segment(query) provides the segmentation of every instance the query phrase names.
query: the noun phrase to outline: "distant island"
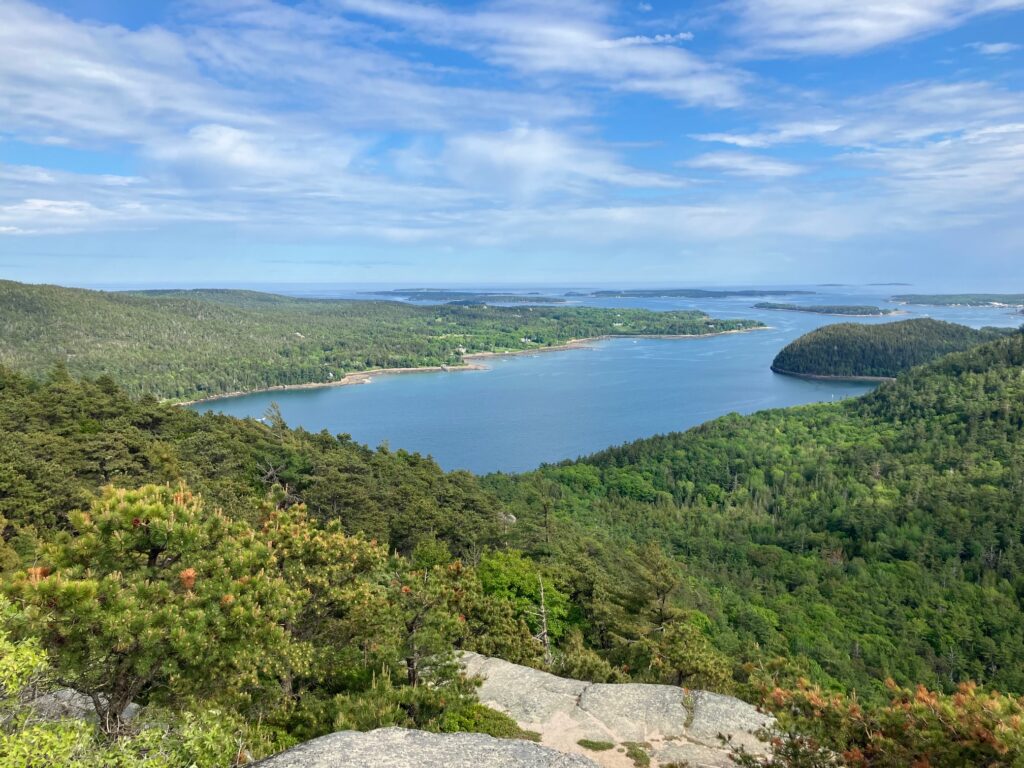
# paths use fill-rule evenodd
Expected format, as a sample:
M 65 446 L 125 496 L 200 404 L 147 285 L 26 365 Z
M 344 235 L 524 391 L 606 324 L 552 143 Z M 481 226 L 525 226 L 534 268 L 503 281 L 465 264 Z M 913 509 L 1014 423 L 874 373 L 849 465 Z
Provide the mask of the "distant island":
M 696 289 L 639 289 L 637 290 L 607 290 L 588 292 L 569 292 L 564 295 L 571 297 L 612 298 L 676 298 L 713 299 L 735 297 L 759 297 L 801 295 L 814 295 L 814 291 L 796 290 L 768 290 L 758 289 L 718 290 Z
M 618 336 L 684 337 L 734 332 L 763 327 L 759 321 L 716 319 L 696 310 L 662 312 L 640 309 L 555 306 L 423 306 L 399 302 L 296 298 L 243 290 L 170 290 L 147 292 L 107 292 L 0 281 L 0 365 L 41 379 L 61 365 L 78 377 L 114 376 L 129 393 L 185 401 L 273 388 L 363 382 L 370 373 L 466 369 L 473 355 L 553 349 L 585 339 Z
M 776 373 L 813 378 L 860 380 L 879 380 L 893 378 L 906 369 L 928 362 L 948 353 L 960 351 L 1018 332 L 1011 328 L 985 328 L 978 330 L 965 326 L 927 318 L 873 325 L 842 323 L 825 326 L 802 336 L 783 348 L 775 358 L 771 368 Z
M 567 302 L 565 298 L 548 296 L 533 292 L 527 294 L 509 293 L 498 293 L 424 288 L 426 289 L 400 289 L 360 292 L 364 295 L 383 296 L 391 298 L 399 298 L 410 301 L 426 301 L 467 306 L 486 304 L 559 304 Z
M 977 294 L 905 294 L 892 297 L 892 301 L 908 304 L 939 306 L 999 307 L 1024 307 L 1024 293 L 1008 294 L 981 293 Z
M 887 287 L 900 286 L 904 287 L 913 285 L 912 283 L 902 282 L 873 282 L 867 284 L 868 286 L 881 287 Z
M 899 311 L 867 305 L 803 305 L 784 303 L 763 302 L 754 305 L 754 308 L 761 309 L 812 313 L 816 314 L 863 317 L 882 316 L 894 314 Z

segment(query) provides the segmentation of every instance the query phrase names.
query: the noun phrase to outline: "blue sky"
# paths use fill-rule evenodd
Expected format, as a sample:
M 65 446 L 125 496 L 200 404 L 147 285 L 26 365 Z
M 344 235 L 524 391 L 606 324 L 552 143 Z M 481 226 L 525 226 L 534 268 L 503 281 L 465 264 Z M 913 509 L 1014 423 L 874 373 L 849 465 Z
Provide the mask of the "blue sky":
M 0 278 L 68 284 L 285 282 L 729 284 L 903 280 L 956 289 L 1024 290 L 1024 0 L 711 0 L 704 2 L 520 1 L 424 3 L 401 0 L 237 0 L 25 2 L 0 1 Z

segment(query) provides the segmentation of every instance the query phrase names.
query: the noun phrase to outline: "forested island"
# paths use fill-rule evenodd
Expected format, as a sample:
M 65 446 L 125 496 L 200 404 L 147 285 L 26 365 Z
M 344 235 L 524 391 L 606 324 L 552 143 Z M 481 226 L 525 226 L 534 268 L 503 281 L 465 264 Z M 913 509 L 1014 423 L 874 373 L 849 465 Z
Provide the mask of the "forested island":
M 628 335 L 677 336 L 701 335 L 753 329 L 764 325 L 752 320 L 718 320 L 698 311 L 653 312 L 648 310 L 559 307 L 417 306 L 398 302 L 303 299 L 248 291 L 220 290 L 105 292 L 0 281 L 0 363 L 40 378 L 60 362 L 75 376 L 112 376 L 131 394 L 183 400 L 276 387 L 340 381 L 347 374 L 366 370 L 461 366 L 465 355 L 484 352 L 526 351 L 558 346 L 575 339 Z
M 358 446 L 347 437 L 289 429 L 273 410 L 263 422 L 193 412 L 130 396 L 109 377 L 83 382 L 59 368 L 43 382 L 0 368 L 0 653 L 3 659 L 2 744 L 9 754 L 32 755 L 31 765 L 216 766 L 256 757 L 329 731 L 391 725 L 525 737 L 509 719 L 480 705 L 452 662 L 456 649 L 473 650 L 585 680 L 657 682 L 722 691 L 763 702 L 783 719 L 777 745 L 791 756 L 777 766 L 807 766 L 819 747 L 836 756 L 832 766 L 901 765 L 929 756 L 931 765 L 993 765 L 1024 756 L 1019 726 L 1024 704 L 1024 541 L 1024 335 L 1018 333 L 909 371 L 864 399 L 721 418 L 691 431 L 644 440 L 520 476 L 446 473 L 421 455 Z M 36 720 L 23 688 L 69 685 L 93 697 L 100 723 Z M 132 701 L 144 704 L 141 724 L 124 720 Z
M 772 370 L 781 374 L 827 378 L 891 378 L 910 367 L 924 363 L 951 352 L 964 350 L 999 337 L 1015 333 L 1015 329 L 995 328 L 973 329 L 962 325 L 926 318 L 916 318 L 897 322 L 873 325 L 853 323 L 841 323 L 824 326 L 801 336 L 781 350 L 773 361 Z
M 571 297 L 626 298 L 673 298 L 714 299 L 736 297 L 759 297 L 801 295 L 814 295 L 814 291 L 781 289 L 777 290 L 753 289 L 717 290 L 695 289 L 635 289 L 633 290 L 601 290 L 589 292 L 569 292 L 564 295 Z
M 771 310 L 804 312 L 817 314 L 864 317 L 892 315 L 898 311 L 896 310 L 867 305 L 805 305 L 786 303 L 762 302 L 754 305 L 754 308 Z
M 988 307 L 997 306 L 1024 307 L 1024 294 L 905 294 L 893 296 L 891 300 L 908 304 L 939 306 L 955 306 Z

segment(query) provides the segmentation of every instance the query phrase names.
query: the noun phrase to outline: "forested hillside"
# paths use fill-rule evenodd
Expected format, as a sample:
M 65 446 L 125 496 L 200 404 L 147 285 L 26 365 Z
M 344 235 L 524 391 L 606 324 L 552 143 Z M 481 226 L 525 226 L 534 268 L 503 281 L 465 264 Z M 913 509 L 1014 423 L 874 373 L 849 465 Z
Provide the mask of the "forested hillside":
M 863 399 L 721 418 L 689 432 L 644 440 L 520 477 L 496 476 L 489 481 L 519 518 L 516 543 L 535 557 L 564 563 L 587 616 L 585 639 L 612 663 L 626 663 L 644 627 L 622 634 L 629 622 L 599 606 L 612 595 L 628 593 L 647 571 L 624 562 L 621 551 L 640 544 L 667 551 L 682 567 L 678 606 L 699 614 L 715 647 L 729 657 L 735 676 L 761 669 L 776 656 L 820 684 L 859 689 L 864 700 L 883 693 L 882 680 L 950 689 L 967 678 L 1003 690 L 1024 691 L 1024 334 L 916 368 Z
M 0 368 L 0 645 L 7 691 L 59 682 L 96 695 L 106 735 L 84 725 L 40 725 L 16 695 L 0 699 L 0 747 L 48 755 L 51 764 L 80 764 L 65 755 L 100 755 L 87 765 L 222 765 L 228 754 L 256 756 L 331 730 L 392 725 L 516 735 L 515 724 L 479 706 L 451 664 L 454 649 L 472 649 L 578 678 L 658 682 L 731 692 L 750 698 L 803 677 L 832 691 L 859 692 L 856 702 L 829 699 L 836 722 L 885 717 L 896 744 L 917 736 L 904 710 L 886 684 L 951 691 L 966 680 L 1020 695 L 1024 688 L 1024 335 L 1018 334 L 907 372 L 864 399 L 722 418 L 691 431 L 638 442 L 520 476 L 445 473 L 424 456 L 356 446 L 349 438 L 289 429 L 273 411 L 265 423 L 194 412 L 126 395 L 112 380 L 80 381 L 59 369 L 43 383 Z M 982 747 L 1000 750 L 1019 704 L 958 694 L 944 711 L 942 744 L 980 755 L 974 717 L 994 734 Z M 148 729 L 125 725 L 122 716 L 129 701 L 146 704 Z M 822 710 L 814 690 L 776 695 L 777 701 Z M 164 763 L 143 763 L 158 733 Z M 860 730 L 836 727 L 831 735 L 854 740 Z
M 1013 329 L 985 328 L 978 330 L 969 327 L 928 318 L 918 318 L 898 322 L 874 325 L 843 323 L 824 326 L 800 337 L 782 349 L 773 361 L 772 370 L 778 373 L 813 376 L 844 377 L 895 377 L 899 372 L 952 352 L 961 351 L 1004 335 L 1014 333 Z
M 661 312 L 570 307 L 411 306 L 403 303 L 300 299 L 246 291 L 209 290 L 114 293 L 0 281 L 0 364 L 39 378 L 61 363 L 75 376 L 113 376 L 130 394 L 152 394 L 162 398 L 184 399 L 276 386 L 336 380 L 350 372 L 369 369 L 461 364 L 463 353 L 528 349 L 555 345 L 572 339 L 608 335 L 683 335 L 713 333 L 761 326 L 754 320 L 715 320 L 698 311 Z

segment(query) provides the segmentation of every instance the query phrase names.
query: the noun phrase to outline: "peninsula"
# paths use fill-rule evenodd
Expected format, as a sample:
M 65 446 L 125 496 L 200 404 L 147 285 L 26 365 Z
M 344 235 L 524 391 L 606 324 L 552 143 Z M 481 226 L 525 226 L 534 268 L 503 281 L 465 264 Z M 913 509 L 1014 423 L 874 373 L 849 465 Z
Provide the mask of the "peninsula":
M 997 307 L 1001 306 L 1014 307 L 1024 307 L 1024 293 L 1001 294 L 997 293 L 979 293 L 977 294 L 904 294 L 893 296 L 892 301 L 909 304 L 941 306 Z
M 393 301 L 321 300 L 237 290 L 168 290 L 145 292 L 107 292 L 0 281 L 0 364 L 41 379 L 60 365 L 77 377 L 113 376 L 129 393 L 179 401 L 203 400 L 213 396 L 282 387 L 352 383 L 351 375 L 395 371 L 457 369 L 475 354 L 538 351 L 593 338 L 625 336 L 693 337 L 763 328 L 759 321 L 717 319 L 695 310 L 660 312 L 639 309 L 583 307 L 416 305 Z
M 771 310 L 801 312 L 817 314 L 856 317 L 867 317 L 893 315 L 900 311 L 896 310 L 867 305 L 803 305 L 787 303 L 762 302 L 754 305 L 754 308 Z
M 814 291 L 782 289 L 726 289 L 720 290 L 698 289 L 633 289 L 629 290 L 602 290 L 590 292 L 569 292 L 564 295 L 571 297 L 614 298 L 677 298 L 700 299 L 715 299 L 735 297 L 747 297 L 752 298 L 776 296 L 813 295 Z

